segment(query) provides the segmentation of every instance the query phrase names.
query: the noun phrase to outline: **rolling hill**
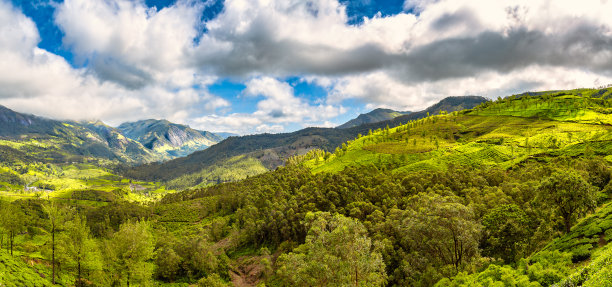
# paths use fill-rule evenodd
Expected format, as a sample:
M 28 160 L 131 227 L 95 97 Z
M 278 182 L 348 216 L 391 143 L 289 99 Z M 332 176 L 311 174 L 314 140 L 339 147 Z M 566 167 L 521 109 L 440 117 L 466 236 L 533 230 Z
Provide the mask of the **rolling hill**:
M 376 286 L 607 286 L 611 284 L 612 197 L 612 89 L 596 90 L 580 89 L 516 95 L 494 101 L 483 102 L 472 109 L 434 114 L 395 125 L 390 121 L 340 144 L 336 150 L 312 149 L 301 155 L 289 157 L 284 166 L 231 183 L 220 183 L 221 176 L 236 176 L 234 169 L 261 167 L 261 161 L 242 155 L 224 158 L 222 165 L 205 167 L 211 176 L 192 179 L 214 181 L 214 185 L 169 194 L 151 204 L 128 203 L 109 188 L 72 193 L 80 198 L 90 196 L 100 201 L 51 199 L 68 214 L 73 214 L 66 227 L 79 223 L 75 211 L 86 220 L 93 246 L 84 257 L 98 263 L 87 265 L 85 275 L 92 283 L 102 285 L 123 284 L 128 280 L 155 285 L 197 284 L 203 286 L 309 286 L 333 283 L 341 287 L 363 282 Z M 0 258 L 11 272 L 23 269 L 24 276 L 4 276 L 9 284 L 21 285 L 29 280 L 46 284 L 49 272 L 50 229 L 44 207 L 49 203 L 41 198 L 0 203 L 0 210 L 11 210 L 3 215 L 19 214 L 24 220 L 17 228 L 8 221 L 0 221 L 5 230 L 17 230 L 13 257 L 6 250 Z M 289 135 L 253 135 L 264 148 L 268 138 L 291 143 L 305 135 L 320 139 L 319 129 L 307 129 Z M 79 275 L 76 262 L 62 254 L 61 285 L 70 285 Z M 90 177 L 80 173 L 84 168 L 53 171 L 44 165 L 38 165 L 39 173 L 70 172 L 75 179 Z M 141 261 L 131 264 L 116 260 L 131 250 L 141 250 Z M 61 245 L 72 242 L 67 231 L 60 231 Z M 90 181 L 99 183 L 112 175 L 101 174 Z M 121 178 L 124 189 L 138 187 Z M 130 270 L 136 263 L 144 269 Z M 345 131 L 351 129 L 324 129 L 328 131 Z M 231 136 L 230 143 L 241 138 Z M 267 150 L 255 151 L 264 156 Z
M 18 113 L 0 105 L 0 144 L 24 152 L 41 160 L 55 162 L 65 162 L 82 161 L 87 158 L 96 159 L 132 164 L 158 160 L 160 157 L 137 142 L 126 138 L 119 131 L 100 122 L 75 122 L 69 121 L 63 122 L 26 114 Z
M 322 149 L 328 151 L 332 151 L 344 142 L 368 131 L 389 126 L 393 127 L 411 120 L 422 118 L 429 115 L 437 114 L 441 111 L 451 112 L 473 107 L 486 101 L 486 98 L 469 96 L 467 97 L 449 97 L 423 111 L 415 112 L 389 120 L 361 125 L 349 128 L 308 128 L 291 133 L 273 134 L 262 134 L 228 138 L 217 144 L 205 150 L 195 152 L 187 157 L 175 159 L 164 163 L 152 163 L 131 168 L 124 171 L 126 176 L 143 180 L 156 181 L 166 181 L 173 180 L 186 176 L 191 179 L 184 182 L 181 186 L 185 187 L 194 185 L 194 178 L 210 178 L 209 173 L 200 171 L 214 169 L 215 165 L 222 165 L 225 161 L 241 155 L 244 160 L 253 158 L 260 162 L 256 169 L 261 170 L 260 165 L 270 170 L 280 166 L 291 156 L 303 154 L 313 149 Z M 247 174 L 252 176 L 252 171 L 236 169 L 235 172 L 244 174 L 240 178 L 244 178 Z M 221 178 L 222 183 L 230 179 Z
M 204 149 L 221 141 L 224 137 L 205 131 L 199 131 L 184 125 L 175 124 L 164 120 L 147 120 L 130 123 L 125 123 L 116 128 L 107 125 L 100 121 L 59 121 L 13 111 L 0 105 L 0 144 L 5 149 L 10 148 L 25 152 L 45 161 L 64 162 L 82 161 L 86 159 L 93 160 L 102 160 L 122 164 L 139 164 L 167 160 L 187 155 L 195 151 Z

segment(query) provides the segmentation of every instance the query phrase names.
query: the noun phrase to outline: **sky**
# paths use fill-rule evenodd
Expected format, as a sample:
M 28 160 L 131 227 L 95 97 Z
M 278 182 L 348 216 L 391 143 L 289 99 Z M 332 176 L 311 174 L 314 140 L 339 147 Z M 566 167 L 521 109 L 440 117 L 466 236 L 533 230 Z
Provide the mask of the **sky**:
M 0 0 L 0 104 L 15 110 L 57 119 L 100 120 L 115 126 L 123 122 L 150 118 L 166 119 L 202 130 L 243 134 L 289 132 L 311 126 L 332 127 L 378 107 L 404 111 L 419 111 L 448 96 L 476 95 L 493 98 L 529 91 L 596 87 L 612 83 L 612 0 L 513 0 L 501 1 L 479 0 L 341 0 Z

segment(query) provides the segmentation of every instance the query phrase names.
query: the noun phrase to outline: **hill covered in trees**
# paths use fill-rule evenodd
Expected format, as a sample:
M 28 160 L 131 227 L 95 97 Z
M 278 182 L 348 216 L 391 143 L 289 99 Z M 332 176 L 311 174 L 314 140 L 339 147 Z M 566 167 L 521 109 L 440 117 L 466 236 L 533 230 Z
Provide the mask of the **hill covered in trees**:
M 394 127 L 415 119 L 419 119 L 445 111 L 450 112 L 471 108 L 487 101 L 484 97 L 466 96 L 468 97 L 448 97 L 423 111 L 415 112 L 388 120 L 364 124 L 348 128 L 307 128 L 292 133 L 272 134 L 262 134 L 237 137 L 231 137 L 205 150 L 195 152 L 189 156 L 161 163 L 153 163 L 129 168 L 122 173 L 126 176 L 143 180 L 171 182 L 172 187 L 183 188 L 198 185 L 207 185 L 212 182 L 226 182 L 244 178 L 282 166 L 289 157 L 304 154 L 313 149 L 321 149 L 327 151 L 332 151 L 344 142 L 355 137 L 359 134 L 365 134 L 370 129 L 376 129 L 388 126 Z M 225 173 L 221 172 L 229 161 L 236 163 L 243 160 L 248 162 L 241 163 L 239 168 L 232 168 L 232 173 Z
M 379 286 L 554 286 L 608 286 L 612 275 L 610 245 L 612 238 L 612 188 L 610 167 L 612 91 L 583 89 L 519 95 L 481 104 L 473 109 L 427 116 L 422 119 L 367 130 L 334 150 L 312 150 L 303 155 L 290 157 L 283 167 L 236 182 L 191 189 L 167 195 L 157 202 L 146 204 L 132 203 L 119 198 L 97 205 L 82 201 L 49 201 L 42 199 L 1 201 L 2 259 L 26 274 L 66 286 L 79 284 L 99 286 L 153 284 L 215 286 Z

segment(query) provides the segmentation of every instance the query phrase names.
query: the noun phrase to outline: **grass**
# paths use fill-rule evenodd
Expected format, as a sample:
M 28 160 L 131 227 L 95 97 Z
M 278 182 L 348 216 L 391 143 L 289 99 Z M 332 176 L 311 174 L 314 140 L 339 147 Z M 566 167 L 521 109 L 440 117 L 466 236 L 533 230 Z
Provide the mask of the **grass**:
M 53 164 L 31 163 L 22 163 L 18 165 L 4 166 L 0 167 L 0 174 L 10 174 L 10 178 L 16 177 L 12 181 L 20 181 L 20 184 L 5 182 L 0 181 L 0 196 L 9 200 L 20 198 L 41 198 L 60 200 L 79 200 L 85 203 L 89 202 L 97 206 L 105 202 L 104 198 L 118 197 L 129 201 L 148 202 L 158 200 L 164 195 L 175 190 L 167 190 L 164 185 L 152 182 L 132 181 L 116 175 L 107 169 L 88 163 Z M 83 196 L 83 191 L 89 191 L 93 193 L 108 193 L 108 196 Z
M 42 264 L 34 264 L 37 261 L 29 260 L 32 264 L 28 264 L 18 256 L 12 256 L 4 250 L 0 252 L 0 286 L 14 287 L 28 286 L 37 287 L 52 286 L 51 282 L 47 279 L 48 275 L 45 269 L 48 269 Z
M 590 153 L 606 156 L 612 160 L 612 110 L 612 91 L 582 90 L 544 92 L 534 96 L 522 95 L 486 103 L 472 110 L 430 117 L 393 128 L 373 131 L 369 135 L 353 139 L 329 157 L 320 156 L 303 163 L 315 173 L 324 172 L 338 172 L 351 165 L 384 165 L 398 172 L 425 169 L 444 169 L 450 164 L 473 166 L 497 166 L 508 169 L 526 159 L 546 155 L 561 155 L 574 156 Z

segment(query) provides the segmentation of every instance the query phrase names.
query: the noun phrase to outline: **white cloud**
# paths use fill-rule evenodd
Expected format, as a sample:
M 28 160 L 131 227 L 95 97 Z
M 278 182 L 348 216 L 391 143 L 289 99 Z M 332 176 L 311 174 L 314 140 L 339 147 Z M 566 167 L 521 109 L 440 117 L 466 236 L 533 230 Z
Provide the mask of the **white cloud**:
M 37 28 L 32 21 L 7 3 L 0 1 L 0 67 L 0 94 L 1 104 L 17 110 L 60 119 L 102 119 L 113 124 L 118 124 L 123 121 L 147 118 L 166 118 L 184 123 L 193 113 L 212 112 L 218 108 L 226 107 L 230 104 L 221 98 L 211 95 L 204 90 L 193 88 L 194 83 L 206 85 L 213 82 L 214 77 L 194 76 L 193 70 L 185 69 L 173 69 L 172 65 L 179 66 L 174 61 L 185 61 L 184 57 L 161 55 L 162 59 L 148 64 L 143 70 L 154 71 L 153 67 L 170 67 L 166 74 L 159 70 L 151 74 L 155 76 L 160 75 L 155 81 L 137 89 L 131 88 L 114 81 L 101 80 L 97 74 L 90 73 L 87 68 L 75 69 L 63 58 L 36 47 L 40 39 Z M 119 51 L 129 49 L 115 45 L 97 36 L 83 32 L 79 37 L 84 37 L 85 42 L 92 41 L 90 46 L 79 46 L 78 50 L 88 51 L 98 45 L 110 47 Z M 164 54 L 161 50 L 168 46 L 157 47 L 149 38 L 144 44 L 154 46 L 141 59 L 144 63 L 157 52 Z M 76 4 L 98 8 L 93 1 L 82 2 L 74 1 L 66 1 L 62 4 L 68 7 Z M 100 29 L 101 33 L 112 38 L 114 32 L 105 32 L 104 27 L 92 26 Z M 115 53 L 127 59 L 133 54 Z M 127 65 L 124 59 L 117 59 L 118 65 Z M 168 21 L 160 21 L 159 26 L 165 28 Z M 68 42 L 76 36 L 67 32 Z M 90 26 L 83 18 L 83 29 Z M 66 12 L 60 8 L 58 15 Z M 102 19 L 91 19 L 94 23 Z M 115 44 L 123 41 L 116 39 Z M 87 13 L 85 17 L 94 17 Z M 170 33 L 171 29 L 163 32 Z M 163 14 L 163 10 L 158 13 Z
M 311 79 L 316 82 L 326 83 L 330 95 L 328 99 L 330 103 L 339 103 L 346 99 L 358 99 L 365 103 L 370 110 L 378 107 L 416 111 L 421 110 L 448 96 L 459 96 L 474 95 L 487 97 L 492 99 L 529 91 L 551 90 L 581 88 L 591 88 L 612 83 L 612 77 L 578 69 L 559 67 L 546 67 L 533 65 L 526 68 L 507 73 L 491 72 L 484 73 L 476 77 L 469 77 L 450 79 L 414 84 L 406 84 L 383 72 L 372 73 L 338 78 Z
M 254 132 L 267 132 L 274 133 L 286 131 L 287 126 L 293 123 L 299 123 L 309 126 L 327 126 L 329 120 L 345 112 L 344 108 L 340 105 L 312 104 L 296 96 L 293 87 L 287 83 L 274 78 L 266 77 L 256 77 L 246 82 L 246 88 L 243 93 L 247 97 L 264 97 L 257 102 L 256 111 L 250 114 L 241 114 L 235 113 L 223 116 L 216 115 L 200 117 L 192 121 L 194 127 L 215 131 L 226 131 L 244 134 Z

